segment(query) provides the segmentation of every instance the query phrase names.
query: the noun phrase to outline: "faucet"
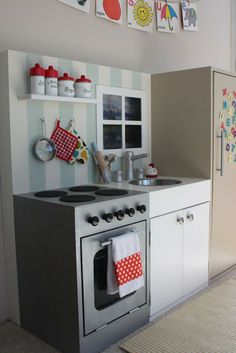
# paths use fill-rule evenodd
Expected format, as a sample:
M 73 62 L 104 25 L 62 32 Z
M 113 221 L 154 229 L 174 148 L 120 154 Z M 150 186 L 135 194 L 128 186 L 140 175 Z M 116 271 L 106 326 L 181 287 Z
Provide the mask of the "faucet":
M 129 181 L 132 180 L 133 180 L 133 161 L 138 159 L 145 158 L 149 156 L 149 154 L 147 153 L 136 155 L 135 156 L 133 151 L 126 151 L 124 154 L 124 155 L 125 179 Z

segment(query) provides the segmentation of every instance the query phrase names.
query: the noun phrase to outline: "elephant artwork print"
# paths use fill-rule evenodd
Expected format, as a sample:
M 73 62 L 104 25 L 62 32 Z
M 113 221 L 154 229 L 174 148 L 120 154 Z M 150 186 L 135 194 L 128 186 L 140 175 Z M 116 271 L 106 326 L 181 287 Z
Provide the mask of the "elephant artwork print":
M 111 21 L 120 24 L 122 23 L 122 11 L 121 0 L 96 0 L 96 14 L 97 16 Z
M 180 23 L 179 4 L 177 3 L 168 3 L 168 1 L 157 1 L 155 4 L 156 14 L 157 26 L 157 30 L 163 32 L 174 33 L 178 33 L 180 30 Z
M 153 28 L 153 22 L 155 17 L 154 14 L 154 4 L 153 0 L 129 0 L 127 1 L 128 7 L 128 27 L 148 32 L 151 32 Z
M 182 11 L 183 27 L 184 30 L 193 31 L 198 31 L 197 14 L 197 5 L 196 3 L 192 3 L 188 1 L 182 1 L 181 3 L 182 7 Z
M 65 4 L 75 8 L 84 12 L 89 13 L 90 9 L 90 0 L 57 0 Z

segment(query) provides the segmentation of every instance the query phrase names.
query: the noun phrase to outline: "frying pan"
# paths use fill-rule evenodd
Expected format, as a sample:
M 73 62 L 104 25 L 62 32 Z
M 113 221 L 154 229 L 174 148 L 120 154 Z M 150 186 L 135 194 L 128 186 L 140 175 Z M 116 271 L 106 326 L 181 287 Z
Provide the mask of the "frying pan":
M 44 136 L 38 140 L 36 142 L 33 147 L 33 153 L 36 159 L 41 160 L 39 161 L 46 162 L 52 160 L 56 155 L 56 147 L 53 141 L 46 137 L 46 123 L 44 118 L 40 118 L 41 121 L 43 133 Z

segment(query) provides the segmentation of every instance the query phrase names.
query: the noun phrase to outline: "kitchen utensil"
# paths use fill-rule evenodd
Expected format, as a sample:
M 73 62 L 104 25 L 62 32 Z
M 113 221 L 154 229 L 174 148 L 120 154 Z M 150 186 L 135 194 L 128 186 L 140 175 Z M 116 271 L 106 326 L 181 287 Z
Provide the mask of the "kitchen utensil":
M 115 170 L 117 171 L 113 171 L 112 176 L 112 180 L 115 182 L 122 182 L 123 180 L 123 175 L 122 170 Z
M 58 92 L 59 96 L 72 97 L 74 97 L 75 93 L 74 86 L 74 78 L 69 76 L 68 73 L 64 73 L 63 76 L 59 77 L 58 80 Z
M 41 67 L 39 63 L 36 63 L 34 67 L 30 68 L 30 75 L 31 89 L 31 93 L 34 94 L 44 95 L 45 93 L 45 69 Z
M 75 81 L 75 96 L 78 97 L 85 98 L 89 98 L 92 96 L 91 85 L 91 80 L 85 77 L 85 75 L 81 75 L 81 77 Z
M 70 159 L 74 152 L 77 145 L 77 141 L 78 141 L 77 137 L 72 134 L 71 133 L 60 126 L 60 120 L 58 119 L 56 123 L 56 127 L 54 131 L 51 136 L 51 140 L 55 143 L 56 147 L 56 156 L 61 159 L 67 161 Z
M 111 181 L 111 176 L 106 164 L 105 160 L 101 151 L 98 151 L 97 145 L 95 143 L 91 143 L 92 151 L 95 162 L 98 168 L 100 174 L 104 183 L 110 183 Z
M 47 70 L 45 72 L 45 91 L 46 95 L 57 96 L 58 94 L 58 71 L 53 68 L 53 66 L 49 66 Z
M 43 137 L 37 141 L 36 142 L 33 147 L 33 153 L 36 159 L 41 160 L 39 161 L 46 162 L 51 160 L 55 157 L 56 153 L 56 146 L 52 140 L 46 137 L 46 125 L 45 118 L 42 118 L 40 119 L 42 127 Z
M 135 179 L 143 179 L 144 177 L 144 168 L 136 168 L 134 172 L 134 175 Z

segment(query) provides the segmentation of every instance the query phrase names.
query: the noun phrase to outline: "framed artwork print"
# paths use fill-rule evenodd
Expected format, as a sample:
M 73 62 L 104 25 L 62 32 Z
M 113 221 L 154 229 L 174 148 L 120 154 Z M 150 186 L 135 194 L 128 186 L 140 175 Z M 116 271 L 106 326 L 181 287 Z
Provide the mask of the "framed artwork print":
M 57 0 L 65 4 L 75 8 L 84 12 L 89 13 L 90 9 L 90 0 Z
M 96 0 L 96 14 L 97 16 L 111 21 L 116 23 L 121 24 L 122 22 L 122 11 L 121 0 Z
M 145 119 L 144 120 L 146 109 L 146 94 L 144 91 L 103 86 L 97 86 L 97 95 L 99 103 L 97 107 L 97 140 L 98 148 L 106 153 L 114 153 L 121 157 L 125 149 L 129 149 L 137 153 L 147 152 L 147 131 Z

